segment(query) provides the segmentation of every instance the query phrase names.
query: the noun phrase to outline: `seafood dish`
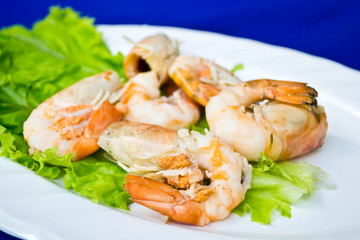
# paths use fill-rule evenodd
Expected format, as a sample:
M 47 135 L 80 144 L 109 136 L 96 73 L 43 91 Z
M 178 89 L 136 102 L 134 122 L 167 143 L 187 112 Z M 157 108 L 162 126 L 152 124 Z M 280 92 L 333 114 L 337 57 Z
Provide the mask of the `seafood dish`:
M 127 172 L 124 187 L 133 201 L 160 213 L 165 221 L 169 219 L 183 223 L 203 226 L 213 221 L 225 219 L 245 198 L 247 190 L 251 189 L 252 169 L 250 162 L 257 162 L 263 154 L 274 161 L 283 161 L 305 154 L 323 145 L 328 125 L 324 108 L 317 103 L 318 91 L 304 83 L 280 80 L 262 79 L 243 81 L 230 71 L 212 61 L 196 56 L 181 55 L 178 42 L 163 34 L 155 34 L 135 43 L 133 48 L 124 60 L 124 71 L 128 79 L 125 83 L 115 71 L 109 70 L 86 78 L 68 87 L 51 97 L 34 109 L 24 124 L 23 135 L 29 146 L 29 154 L 44 153 L 46 149 L 56 148 L 56 155 L 61 156 L 72 154 L 72 161 L 78 161 L 95 152 L 100 148 L 104 150 L 109 160 L 116 163 Z M 202 117 L 208 124 L 203 133 L 188 129 L 198 123 Z

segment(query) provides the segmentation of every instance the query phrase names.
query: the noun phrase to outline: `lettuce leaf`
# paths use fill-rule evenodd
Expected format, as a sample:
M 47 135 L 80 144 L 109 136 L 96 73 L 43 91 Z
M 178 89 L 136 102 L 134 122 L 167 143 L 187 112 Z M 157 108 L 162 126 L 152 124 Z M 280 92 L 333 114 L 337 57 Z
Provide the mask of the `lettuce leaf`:
M 243 70 L 244 69 L 244 65 L 242 64 L 237 64 L 229 71 L 234 74 L 236 72 L 240 70 Z
M 28 146 L 26 142 L 22 136 L 13 134 L 4 127 L 0 125 L 0 155 L 11 159 L 16 162 L 26 167 L 31 170 L 35 171 L 39 175 L 48 178 L 52 179 L 57 178 L 61 175 L 63 171 L 61 167 L 51 165 L 51 161 L 61 161 L 56 155 L 52 157 L 49 162 L 42 160 L 40 161 L 35 158 L 40 158 L 41 154 L 37 152 L 33 157 L 28 154 Z M 43 152 L 47 154 L 52 150 L 50 150 Z M 59 158 L 61 159 L 65 157 Z
M 73 153 L 67 154 L 69 155 L 63 156 L 61 157 L 56 155 L 57 148 L 55 146 L 54 148 L 48 149 L 41 153 L 38 151 L 33 155 L 33 159 L 37 161 L 41 164 L 47 163 L 56 166 L 68 167 L 72 167 L 72 163 L 71 162 L 73 155 Z
M 101 34 L 97 32 L 93 24 L 93 19 L 85 17 L 80 17 L 78 13 L 69 8 L 52 7 L 48 16 L 35 24 L 32 30 L 17 25 L 2 29 L 0 33 L 0 123 L 1 155 L 6 156 L 23 165 L 33 170 L 39 175 L 51 178 L 57 178 L 61 173 L 60 169 L 50 165 L 68 167 L 69 163 L 63 164 L 64 159 L 59 159 L 55 154 L 55 149 L 45 151 L 43 154 L 37 153 L 32 157 L 28 155 L 28 145 L 22 136 L 23 124 L 34 108 L 57 92 L 83 78 L 108 69 L 112 69 L 118 72 L 124 78 L 122 62 L 124 58 L 120 52 L 114 57 L 101 38 Z
M 201 116 L 199 120 L 196 124 L 191 124 L 189 128 L 189 130 L 192 130 L 197 131 L 204 135 L 205 133 L 205 129 L 208 129 L 209 131 L 209 126 L 206 118 L 205 111 L 204 109 L 201 114 Z
M 248 212 L 251 212 L 251 220 L 263 224 L 271 224 L 271 215 L 275 209 L 279 211 L 281 215 L 286 217 L 291 218 L 291 204 L 295 203 L 301 198 L 305 196 L 312 195 L 315 189 L 315 184 L 320 180 L 325 182 L 329 176 L 319 168 L 305 162 L 294 162 L 288 161 L 277 163 L 274 162 L 263 154 L 262 153 L 259 162 L 253 165 L 253 177 L 250 190 L 246 193 L 245 200 L 237 207 L 232 212 L 241 216 Z
M 115 208 L 120 208 L 128 211 L 128 205 L 131 203 L 129 194 L 123 189 L 123 185 L 125 182 L 126 171 L 121 168 L 116 164 L 109 161 L 104 157 L 104 151 L 100 151 L 78 162 L 73 162 L 72 167 L 66 169 L 66 173 L 63 180 L 66 188 L 71 189 L 84 196 L 91 198 L 93 202 L 105 204 Z
M 72 154 L 61 157 L 56 156 L 56 148 L 48 149 L 42 153 L 36 152 L 32 157 L 28 153 L 28 145 L 22 136 L 23 124 L 30 114 L 39 104 L 59 91 L 69 86 L 82 78 L 110 69 L 119 73 L 120 77 L 125 78 L 123 70 L 123 54 L 112 55 L 93 24 L 94 20 L 87 17 L 82 17 L 70 8 L 52 7 L 48 16 L 34 25 L 32 29 L 28 29 L 22 26 L 14 26 L 0 30 L 0 156 L 7 157 L 20 164 L 34 171 L 41 176 L 52 179 L 63 177 L 67 188 L 73 189 L 80 194 L 88 197 L 95 201 L 115 207 L 126 209 L 129 202 L 129 197 L 122 187 L 125 173 L 120 167 L 104 159 L 98 153 L 88 157 L 80 162 L 71 163 Z
M 56 148 L 48 149 L 42 153 L 36 152 L 32 157 L 28 153 L 28 147 L 26 141 L 20 136 L 12 134 L 2 126 L 0 126 L 0 156 L 11 158 L 14 161 L 34 171 L 39 175 L 51 179 L 61 178 L 65 172 L 63 180 L 65 184 L 66 188 L 74 190 L 81 195 L 88 197 L 97 203 L 101 203 L 116 208 L 128 210 L 127 206 L 131 203 L 129 194 L 123 188 L 126 171 L 121 168 L 117 165 L 107 160 L 103 155 L 104 151 L 98 151 L 82 160 L 77 162 L 70 162 L 74 154 L 70 154 L 60 157 L 56 155 Z
M 123 55 L 119 53 L 113 56 L 102 39 L 101 34 L 97 32 L 93 24 L 94 20 L 87 17 L 80 17 L 78 13 L 69 8 L 52 7 L 48 16 L 35 24 L 31 30 L 21 26 L 14 26 L 0 30 L 0 124 L 9 129 L 12 133 L 21 134 L 23 123 L 36 106 L 62 89 L 85 77 L 110 69 L 118 72 L 121 77 L 125 78 L 123 70 Z

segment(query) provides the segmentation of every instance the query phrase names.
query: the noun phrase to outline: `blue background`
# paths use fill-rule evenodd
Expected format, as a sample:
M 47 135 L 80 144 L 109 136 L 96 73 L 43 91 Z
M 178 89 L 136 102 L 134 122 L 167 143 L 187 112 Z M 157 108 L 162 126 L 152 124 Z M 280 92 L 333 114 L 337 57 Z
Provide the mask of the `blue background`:
M 98 1 L 91 0 L 63 1 L 29 1 L 7 0 L 1 5 L 0 27 L 11 25 L 17 23 L 30 27 L 33 22 L 44 17 L 47 13 L 50 5 L 59 4 L 63 6 L 71 6 L 82 13 L 96 18 L 96 23 L 109 24 L 145 24 L 175 26 L 196 29 L 212 31 L 230 35 L 254 39 L 273 44 L 289 47 L 315 55 L 331 59 L 356 69 L 360 70 L 360 0 L 293 0 L 273 1 L 269 0 L 227 1 L 191 1 L 187 0 L 177 1 L 152 1 L 116 0 L 108 1 L 104 0 Z
M 98 24 L 144 24 L 174 26 L 218 32 L 230 35 L 254 39 L 268 43 L 289 47 L 315 55 L 331 59 L 353 68 L 360 70 L 360 0 L 295 0 L 273 1 L 269 0 L 229 1 L 191 1 L 187 0 L 177 1 L 134 1 L 130 0 L 126 1 L 119 0 L 107 1 L 82 0 L 72 1 L 29 1 L 7 0 L 1 2 L 0 28 L 14 24 L 21 24 L 31 27 L 33 22 L 46 16 L 49 6 L 53 5 L 70 6 L 88 16 L 95 17 Z M 9 239 L 5 234 L 0 231 L 0 239 Z

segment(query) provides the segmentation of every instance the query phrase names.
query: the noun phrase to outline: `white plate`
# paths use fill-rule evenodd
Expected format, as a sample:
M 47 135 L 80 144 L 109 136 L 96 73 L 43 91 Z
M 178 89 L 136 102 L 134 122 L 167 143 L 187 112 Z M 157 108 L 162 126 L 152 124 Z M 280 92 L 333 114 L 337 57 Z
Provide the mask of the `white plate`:
M 334 62 L 285 48 L 268 45 L 255 41 L 206 32 L 164 27 L 136 26 L 98 26 L 103 33 L 104 38 L 114 53 L 118 51 L 127 53 L 132 46 L 123 39 L 124 35 L 136 41 L 148 35 L 161 32 L 182 41 L 181 53 L 201 56 L 211 59 L 228 68 L 242 62 L 246 68 L 237 74 L 244 80 L 259 78 L 269 78 L 307 82 L 319 91 L 319 103 L 325 106 L 328 117 L 329 128 L 326 140 L 323 147 L 301 158 L 329 173 L 332 179 L 337 185 L 337 189 L 331 191 L 319 190 L 312 199 L 301 201 L 293 206 L 291 219 L 275 216 L 271 225 L 262 225 L 250 221 L 249 215 L 242 217 L 233 214 L 223 221 L 215 222 L 203 227 L 193 227 L 180 224 L 162 224 L 159 214 L 139 206 L 132 206 L 133 212 L 123 212 L 99 205 L 59 187 L 60 183 L 54 183 L 41 178 L 25 168 L 4 158 L 0 158 L 0 228 L 4 231 L 28 239 L 100 239 L 161 238 L 181 239 L 185 237 L 201 239 L 208 238 L 214 239 L 241 238 L 268 238 L 277 239 L 300 238 L 345 238 L 356 239 L 360 234 L 360 195 L 357 178 L 360 168 L 360 129 L 359 125 L 360 111 L 360 72 L 353 70 Z

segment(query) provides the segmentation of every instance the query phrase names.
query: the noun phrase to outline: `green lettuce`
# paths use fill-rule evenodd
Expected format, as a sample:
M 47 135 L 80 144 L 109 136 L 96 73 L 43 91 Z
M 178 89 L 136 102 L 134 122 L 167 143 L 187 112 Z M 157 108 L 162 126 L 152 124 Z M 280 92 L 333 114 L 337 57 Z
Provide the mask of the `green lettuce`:
M 35 171 L 39 175 L 48 178 L 53 179 L 58 178 L 63 172 L 62 168 L 51 164 L 51 161 L 61 161 L 60 159 L 70 158 L 68 157 L 64 157 L 60 158 L 55 155 L 47 162 L 46 160 L 40 159 L 41 154 L 38 151 L 33 157 L 28 154 L 28 146 L 26 142 L 22 136 L 13 134 L 8 130 L 4 127 L 0 125 L 0 156 L 7 157 L 31 170 Z M 48 150 L 43 153 L 48 154 L 53 150 Z
M 189 128 L 189 130 L 192 130 L 197 131 L 204 135 L 205 133 L 205 129 L 209 130 L 209 126 L 205 115 L 205 111 L 203 110 L 201 114 L 201 116 L 199 120 L 196 124 L 191 124 Z
M 48 149 L 42 153 L 37 152 L 31 157 L 28 152 L 28 145 L 22 134 L 24 121 L 28 118 L 32 110 L 45 100 L 57 92 L 86 77 L 106 70 L 111 69 L 119 73 L 120 77 L 125 78 L 123 70 L 123 54 L 112 55 L 94 26 L 92 18 L 82 17 L 70 8 L 52 7 L 48 16 L 34 25 L 32 29 L 28 29 L 22 26 L 14 26 L 0 30 L 0 155 L 8 158 L 32 170 L 41 176 L 51 179 L 64 177 L 65 186 L 70 189 L 97 202 L 111 206 L 126 209 L 129 202 L 129 197 L 122 187 L 124 181 L 125 171 L 118 166 L 106 160 L 98 153 L 92 155 L 79 162 L 71 163 L 72 154 L 62 157 L 56 156 L 56 148 Z
M 234 73 L 240 70 L 243 70 L 244 69 L 244 65 L 242 64 L 237 64 L 229 71 L 232 73 Z
M 56 155 L 56 148 L 48 149 L 42 153 L 36 152 L 32 157 L 28 153 L 28 147 L 26 142 L 22 136 L 13 135 L 1 125 L 0 128 L 0 141 L 1 147 L 0 152 L 0 156 L 7 157 L 20 164 L 25 166 L 34 171 L 39 175 L 51 179 L 55 179 L 61 177 L 65 173 L 63 180 L 67 189 L 72 189 L 79 194 L 90 198 L 95 202 L 104 204 L 113 207 L 128 210 L 128 204 L 130 204 L 130 196 L 123 188 L 124 180 L 126 173 L 122 168 L 106 159 L 103 155 L 103 151 L 99 151 L 92 155 L 87 157 L 81 161 L 77 162 L 71 162 L 73 154 L 60 157 Z
M 80 161 L 73 162 L 71 168 L 67 168 L 64 178 L 65 188 L 72 189 L 79 194 L 90 198 L 93 202 L 105 204 L 115 208 L 120 208 L 128 211 L 128 205 L 131 203 L 129 194 L 123 189 L 123 185 L 125 182 L 126 171 L 121 168 L 116 164 L 107 160 L 103 155 L 104 151 L 99 151 L 94 154 Z
M 121 77 L 125 78 L 123 70 L 123 55 L 119 53 L 113 57 L 100 35 L 93 25 L 94 19 L 86 17 L 80 17 L 78 13 L 69 8 L 52 7 L 48 16 L 35 24 L 31 30 L 21 26 L 14 26 L 0 30 L 0 124 L 17 134 L 22 133 L 23 122 L 27 119 L 32 110 L 42 102 L 56 93 L 85 77 L 110 69 L 118 72 Z
M 22 136 L 23 124 L 30 114 L 32 110 L 45 100 L 66 87 L 87 76 L 109 69 L 115 70 L 124 78 L 122 53 L 113 56 L 102 39 L 101 34 L 97 32 L 93 24 L 94 20 L 86 17 L 80 17 L 78 13 L 69 8 L 52 7 L 48 16 L 34 25 L 31 30 L 17 25 L 2 29 L 0 33 L 0 123 L 1 155 L 6 156 L 23 165 L 35 171 L 39 175 L 51 178 L 57 178 L 62 172 L 57 167 L 51 168 L 50 165 L 59 166 L 65 166 L 53 161 L 57 159 L 54 155 L 56 150 L 47 150 L 43 154 L 37 153 L 32 157 L 28 155 L 28 145 Z
M 319 181 L 327 181 L 328 175 L 319 168 L 305 162 L 294 162 L 288 161 L 277 163 L 274 162 L 263 154 L 262 153 L 259 162 L 253 165 L 253 177 L 251 185 L 251 189 L 247 191 L 244 201 L 232 211 L 241 216 L 248 212 L 251 212 L 251 220 L 263 224 L 271 224 L 271 216 L 274 210 L 278 210 L 282 216 L 291 218 L 291 204 L 296 202 L 301 198 L 313 194 L 315 188 L 315 184 Z

